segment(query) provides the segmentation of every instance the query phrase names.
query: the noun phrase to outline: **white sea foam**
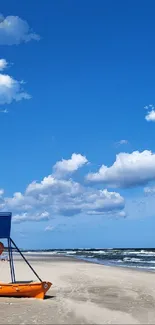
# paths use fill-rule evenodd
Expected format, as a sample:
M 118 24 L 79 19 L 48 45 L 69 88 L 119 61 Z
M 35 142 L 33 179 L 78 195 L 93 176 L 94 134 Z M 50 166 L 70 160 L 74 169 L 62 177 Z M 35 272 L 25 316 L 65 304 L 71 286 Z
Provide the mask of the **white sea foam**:
M 43 251 L 35 251 L 31 252 L 33 251 L 30 251 L 22 253 L 25 255 L 29 254 L 27 255 L 55 255 L 59 253 L 60 252 L 54 251 L 49 252 Z
M 109 253 L 103 250 L 98 250 L 100 251 L 91 251 L 89 252 L 97 255 L 101 254 L 99 255 L 105 255 Z
M 122 261 L 127 262 L 133 262 L 140 263 L 144 261 L 138 258 L 132 258 L 126 257 L 122 259 L 124 260 Z
M 76 254 L 78 252 L 76 251 L 63 251 L 60 253 L 65 254 Z M 80 251 L 79 250 L 79 252 L 80 252 Z
M 113 250 L 98 249 L 100 250 L 88 249 L 90 250 L 82 249 L 77 249 L 79 250 L 72 249 L 74 250 L 70 250 L 36 251 L 28 251 L 23 253 L 29 255 L 43 256 L 64 255 L 69 256 L 73 256 L 79 259 L 87 260 L 91 261 L 95 263 L 119 266 L 126 267 L 132 267 L 140 269 L 144 269 L 153 270 L 155 269 L 155 261 L 154 256 L 155 258 L 155 252 L 153 251 L 141 250 L 121 250 L 117 249 Z

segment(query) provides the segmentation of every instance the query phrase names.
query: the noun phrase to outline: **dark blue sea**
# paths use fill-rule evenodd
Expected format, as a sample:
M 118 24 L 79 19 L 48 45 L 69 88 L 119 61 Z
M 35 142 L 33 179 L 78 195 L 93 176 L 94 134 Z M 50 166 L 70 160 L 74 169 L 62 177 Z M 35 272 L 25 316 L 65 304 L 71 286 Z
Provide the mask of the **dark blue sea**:
M 74 257 L 74 258 L 89 261 L 95 263 L 104 264 L 104 265 L 124 267 L 131 268 L 144 269 L 152 271 L 155 271 L 155 249 L 71 249 L 65 250 L 47 250 L 29 251 L 25 251 L 25 254 L 31 254 L 43 256 L 53 256 L 51 255 Z

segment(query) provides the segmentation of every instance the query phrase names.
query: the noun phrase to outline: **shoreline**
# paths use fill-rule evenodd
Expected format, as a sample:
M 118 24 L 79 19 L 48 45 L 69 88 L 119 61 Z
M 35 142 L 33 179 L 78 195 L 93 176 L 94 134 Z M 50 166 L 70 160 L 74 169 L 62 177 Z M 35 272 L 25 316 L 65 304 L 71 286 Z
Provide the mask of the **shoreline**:
M 124 268 L 129 268 L 138 270 L 151 272 L 155 272 L 155 249 L 149 248 L 144 249 L 140 248 L 135 249 L 135 248 L 108 249 L 101 248 L 94 249 L 96 248 L 90 248 L 84 249 L 80 248 L 76 249 L 61 249 L 29 250 L 24 250 L 25 256 L 42 256 L 40 257 L 46 256 L 47 258 L 50 256 L 63 256 L 76 259 L 85 261 L 90 263 L 94 263 L 106 265 L 114 267 L 114 266 Z
M 57 255 L 51 254 L 53 255 L 47 254 L 42 254 L 36 253 L 38 254 L 24 254 L 24 255 L 30 262 L 37 261 L 39 262 L 44 261 L 49 262 L 54 261 L 54 260 L 58 262 L 67 261 L 72 261 L 76 262 L 80 261 L 84 263 L 89 263 L 103 266 L 110 267 L 123 270 L 131 270 L 137 272 L 145 272 L 150 274 L 151 273 L 155 274 L 155 269 L 151 269 L 139 267 L 125 266 L 118 265 L 110 263 L 106 263 L 98 261 L 92 259 L 92 260 L 86 258 L 82 258 L 77 256 L 67 256 L 62 254 Z M 20 261 L 21 257 L 18 255 L 19 258 L 18 259 L 16 254 L 14 257 L 15 262 L 16 260 Z

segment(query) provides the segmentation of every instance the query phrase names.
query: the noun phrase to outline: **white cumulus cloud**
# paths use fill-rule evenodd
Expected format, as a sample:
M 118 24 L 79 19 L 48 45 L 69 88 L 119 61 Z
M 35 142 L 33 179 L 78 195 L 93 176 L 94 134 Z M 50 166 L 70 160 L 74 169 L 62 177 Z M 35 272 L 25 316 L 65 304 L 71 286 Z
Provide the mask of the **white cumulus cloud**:
M 12 45 L 16 44 L 16 45 L 22 42 L 28 42 L 31 40 L 38 40 L 41 38 L 37 34 L 33 32 L 26 21 L 17 16 L 11 16 L 3 17 L 3 15 L 0 15 L 0 45 Z
M 29 99 L 31 98 L 29 94 L 23 90 L 23 82 L 18 81 L 9 75 L 7 74 L 0 73 L 0 105 L 9 104 L 13 101 L 19 101 L 23 99 Z M 0 112 L 7 113 L 7 110 L 4 110 Z M 4 67 L 4 63 L 1 63 L 1 68 L 3 64 L 3 68 Z M 7 65 L 7 63 L 5 60 L 5 64 Z M 2 68 L 1 69 L 2 71 Z
M 144 189 L 144 193 L 149 195 L 154 194 L 155 194 L 155 186 L 151 186 L 153 187 L 145 187 Z
M 146 121 L 151 122 L 149 121 L 155 122 L 155 109 L 154 105 L 150 104 L 150 105 L 144 107 L 145 110 L 146 108 L 147 112 L 145 116 Z
M 55 164 L 53 168 L 56 174 L 61 175 L 75 172 L 77 170 L 81 167 L 87 163 L 88 163 L 88 161 L 86 157 L 80 154 L 73 153 L 70 159 L 67 160 L 63 159 Z
M 100 214 L 104 216 L 124 216 L 124 208 L 125 204 L 124 199 L 119 193 L 106 190 L 108 189 L 97 189 L 85 186 L 71 179 L 61 179 L 54 173 L 45 177 L 39 182 L 35 181 L 28 185 L 24 193 L 17 192 L 11 197 L 2 197 L 0 204 L 0 210 L 5 211 L 9 210 L 13 211 L 13 218 L 14 222 L 35 221 L 43 221 L 55 218 L 57 216 L 63 216 L 72 217 L 79 214 L 85 215 L 92 214 Z M 77 170 L 77 164 L 74 166 L 74 170 Z M 73 166 L 71 170 L 73 173 Z M 67 166 L 65 171 L 68 170 Z M 86 157 L 84 161 L 87 161 Z M 78 166 L 80 167 L 82 162 Z M 123 213 L 123 215 L 119 213 Z
M 149 122 L 150 121 L 155 122 L 155 110 L 153 109 L 147 113 L 145 117 L 145 119 Z
M 8 64 L 6 60 L 4 59 L 0 59 L 0 71 L 2 71 L 6 68 Z
M 13 215 L 13 221 L 14 223 L 18 223 L 30 221 L 40 222 L 41 221 L 48 221 L 50 218 L 49 212 L 45 211 L 40 213 L 38 212 L 34 214 L 28 213 L 26 212 L 18 214 Z
M 113 188 L 119 187 L 126 188 L 136 186 L 144 185 L 151 181 L 155 179 L 155 154 L 150 151 L 146 150 L 142 152 L 136 151 L 129 153 L 120 153 L 116 156 L 116 160 L 112 166 L 108 167 L 104 165 L 101 166 L 98 172 L 94 173 L 90 173 L 85 177 L 88 181 L 96 183 L 101 183 L 109 187 L 115 187 Z

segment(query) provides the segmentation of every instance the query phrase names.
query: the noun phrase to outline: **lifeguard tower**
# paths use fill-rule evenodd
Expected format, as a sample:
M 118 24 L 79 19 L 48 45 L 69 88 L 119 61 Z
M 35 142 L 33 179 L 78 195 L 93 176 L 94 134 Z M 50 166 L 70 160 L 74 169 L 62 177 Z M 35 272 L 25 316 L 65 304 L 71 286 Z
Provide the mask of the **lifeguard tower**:
M 40 299 L 44 299 L 46 293 L 50 288 L 52 284 L 51 282 L 42 281 L 40 277 L 38 275 L 25 257 L 10 236 L 11 232 L 11 223 L 12 213 L 10 212 L 0 212 L 0 239 L 6 239 L 7 241 L 7 245 L 6 249 L 8 249 L 9 260 L 10 268 L 11 279 L 11 283 L 4 283 L 0 282 L 0 296 L 21 297 L 31 297 Z M 38 278 L 39 282 L 25 281 L 20 282 L 16 281 L 15 271 L 12 251 L 13 251 L 14 248 L 21 256 L 35 275 Z M 0 243 L 0 253 L 2 253 L 4 248 L 4 247 L 3 243 Z

